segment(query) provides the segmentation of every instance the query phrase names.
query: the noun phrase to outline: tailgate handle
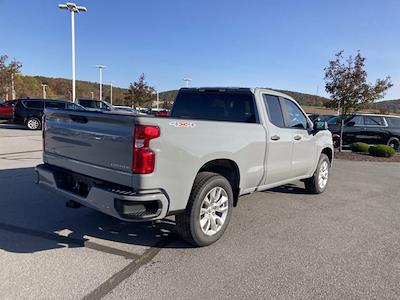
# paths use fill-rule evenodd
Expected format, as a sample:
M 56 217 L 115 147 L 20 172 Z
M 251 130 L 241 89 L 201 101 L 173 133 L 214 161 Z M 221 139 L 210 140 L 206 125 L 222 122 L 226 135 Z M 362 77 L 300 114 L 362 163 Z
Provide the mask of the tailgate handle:
M 83 116 L 71 115 L 70 114 L 70 119 L 75 122 L 82 123 L 86 123 L 88 122 L 88 118 Z

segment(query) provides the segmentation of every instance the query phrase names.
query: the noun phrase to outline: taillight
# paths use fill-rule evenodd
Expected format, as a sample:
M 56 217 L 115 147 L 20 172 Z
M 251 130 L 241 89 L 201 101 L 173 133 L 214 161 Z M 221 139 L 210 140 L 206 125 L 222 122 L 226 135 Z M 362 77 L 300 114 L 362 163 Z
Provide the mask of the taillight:
M 132 169 L 133 173 L 144 174 L 148 174 L 154 172 L 155 162 L 155 152 L 149 148 L 150 140 L 156 138 L 160 136 L 160 131 L 159 127 L 155 126 L 135 125 L 134 139 L 133 160 Z

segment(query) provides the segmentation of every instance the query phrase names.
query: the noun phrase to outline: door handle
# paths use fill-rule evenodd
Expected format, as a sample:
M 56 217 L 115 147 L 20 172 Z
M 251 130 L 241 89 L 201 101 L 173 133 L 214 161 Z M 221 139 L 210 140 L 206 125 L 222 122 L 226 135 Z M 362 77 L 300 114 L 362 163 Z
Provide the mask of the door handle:
M 297 140 L 301 140 L 303 138 L 301 136 L 297 135 L 293 137 L 295 138 L 293 139 Z
M 281 137 L 277 135 L 273 135 L 272 137 L 271 135 L 271 140 L 278 141 L 280 138 Z

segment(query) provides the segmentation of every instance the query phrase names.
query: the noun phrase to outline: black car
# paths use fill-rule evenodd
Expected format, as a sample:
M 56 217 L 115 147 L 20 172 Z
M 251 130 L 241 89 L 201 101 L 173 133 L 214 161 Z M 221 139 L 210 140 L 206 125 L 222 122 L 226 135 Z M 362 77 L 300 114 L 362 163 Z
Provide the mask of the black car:
M 343 132 L 343 145 L 346 146 L 356 142 L 363 142 L 371 145 L 378 144 L 385 144 L 391 146 L 397 151 L 400 149 L 400 117 L 393 116 L 365 114 L 365 115 L 356 114 L 346 119 L 344 123 Z M 332 133 L 333 141 L 335 147 L 339 147 L 340 135 L 340 124 L 328 124 L 329 129 Z
M 83 106 L 67 101 L 58 100 L 42 99 L 18 99 L 14 107 L 14 122 L 20 124 L 26 125 L 27 128 L 33 130 L 41 129 L 42 124 L 42 119 L 43 113 L 45 108 L 68 109 L 77 110 L 84 110 Z
M 82 99 L 78 99 L 77 102 L 78 104 L 82 106 L 88 110 L 106 111 L 110 111 L 114 109 L 113 108 L 110 104 L 105 101 L 101 100 Z

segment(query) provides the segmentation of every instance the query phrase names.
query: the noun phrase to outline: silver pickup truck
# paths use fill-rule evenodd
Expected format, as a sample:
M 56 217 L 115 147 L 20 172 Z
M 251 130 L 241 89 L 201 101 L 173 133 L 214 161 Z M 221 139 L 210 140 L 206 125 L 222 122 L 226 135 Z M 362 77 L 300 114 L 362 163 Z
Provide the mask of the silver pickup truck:
M 186 241 L 198 246 L 205 246 L 217 241 L 223 234 L 230 220 L 233 208 L 237 203 L 239 196 L 268 189 L 301 179 L 310 193 L 322 193 L 327 187 L 333 155 L 332 137 L 325 122 L 312 123 L 294 99 L 282 93 L 260 88 L 182 88 L 177 95 L 170 117 L 141 116 L 111 112 L 63 110 L 46 110 L 43 129 L 44 163 L 36 167 L 37 184 L 64 195 L 77 204 L 92 208 L 125 221 L 146 221 L 162 219 L 170 215 L 174 215 L 179 232 Z

